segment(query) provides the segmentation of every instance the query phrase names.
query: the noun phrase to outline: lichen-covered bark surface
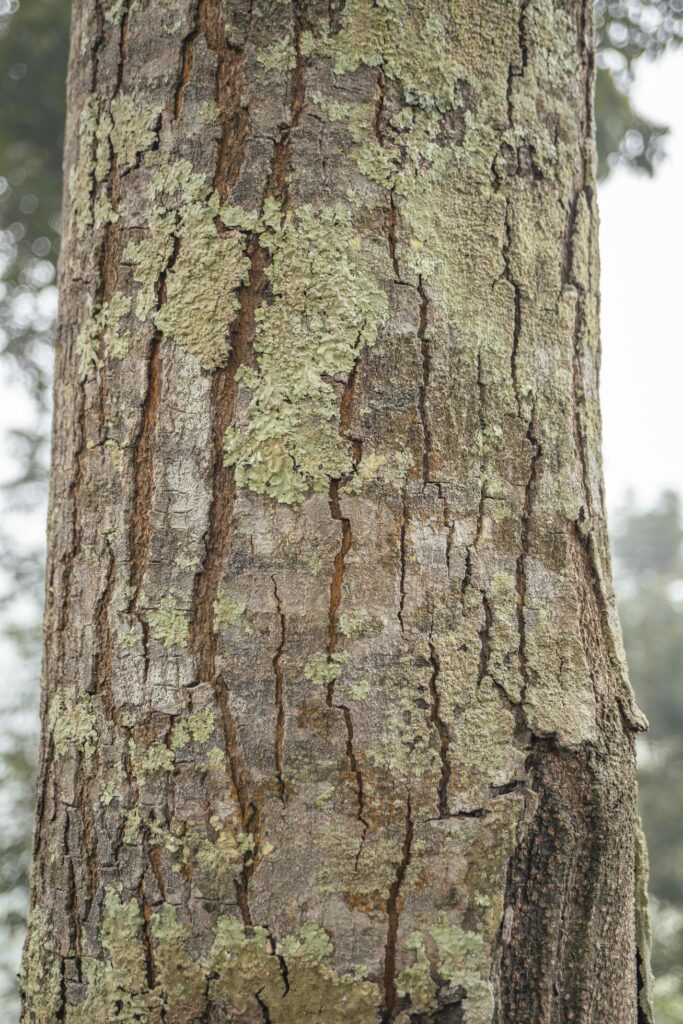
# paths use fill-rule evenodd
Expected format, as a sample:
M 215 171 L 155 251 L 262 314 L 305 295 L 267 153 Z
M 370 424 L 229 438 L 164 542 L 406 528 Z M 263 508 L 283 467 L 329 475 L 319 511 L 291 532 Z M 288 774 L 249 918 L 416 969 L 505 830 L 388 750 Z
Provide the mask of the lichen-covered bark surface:
M 589 0 L 295 0 L 78 0 L 74 5 L 47 598 L 43 736 L 30 929 L 23 968 L 24 1020 L 33 1024 L 134 1022 L 269 1024 L 500 1024 L 649 1021 L 648 971 L 638 970 L 633 762 L 633 733 L 643 726 L 626 678 L 610 580 L 599 457 L 597 230 L 591 133 L 592 44 Z

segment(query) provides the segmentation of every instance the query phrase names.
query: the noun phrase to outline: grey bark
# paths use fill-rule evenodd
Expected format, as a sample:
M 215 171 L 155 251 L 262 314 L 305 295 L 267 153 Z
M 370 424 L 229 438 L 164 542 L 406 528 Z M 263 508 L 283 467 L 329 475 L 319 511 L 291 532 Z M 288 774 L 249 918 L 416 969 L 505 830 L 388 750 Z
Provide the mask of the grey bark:
M 592 111 L 593 50 L 589 0 L 314 2 L 219 0 L 77 0 L 73 14 L 49 535 L 42 745 L 30 925 L 23 970 L 25 1022 L 204 1021 L 359 1024 L 633 1022 L 650 1019 L 647 954 L 637 950 L 634 733 L 644 726 L 628 685 L 611 583 L 600 464 L 598 278 Z

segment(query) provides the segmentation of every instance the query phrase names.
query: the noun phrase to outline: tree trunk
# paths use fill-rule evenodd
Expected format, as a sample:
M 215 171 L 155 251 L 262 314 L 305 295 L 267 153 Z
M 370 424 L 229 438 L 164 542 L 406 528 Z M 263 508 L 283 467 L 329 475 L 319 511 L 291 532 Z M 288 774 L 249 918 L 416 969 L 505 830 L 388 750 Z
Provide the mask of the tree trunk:
M 600 466 L 597 225 L 592 128 L 592 34 L 590 0 L 269 0 L 78 0 L 74 5 L 66 146 L 67 187 L 56 378 L 45 644 L 44 719 L 30 927 L 22 973 L 26 1022 L 270 1022 L 274 1024 L 503 1024 L 650 1021 L 644 905 L 636 863 L 634 733 L 643 726 L 627 681 L 611 585 Z

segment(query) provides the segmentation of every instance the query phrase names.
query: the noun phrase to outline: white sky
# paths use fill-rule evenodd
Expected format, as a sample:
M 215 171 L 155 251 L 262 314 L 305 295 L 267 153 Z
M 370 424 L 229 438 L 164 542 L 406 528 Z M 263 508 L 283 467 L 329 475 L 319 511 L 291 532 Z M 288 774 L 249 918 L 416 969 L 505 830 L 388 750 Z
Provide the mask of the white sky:
M 640 501 L 649 502 L 664 488 L 674 488 L 683 494 L 683 306 L 681 299 L 683 292 L 683 124 L 683 51 L 651 63 L 641 62 L 635 89 L 635 104 L 639 112 L 671 127 L 666 144 L 667 155 L 653 179 L 620 170 L 600 189 L 603 359 L 601 381 L 605 470 L 608 506 L 613 509 L 631 487 Z

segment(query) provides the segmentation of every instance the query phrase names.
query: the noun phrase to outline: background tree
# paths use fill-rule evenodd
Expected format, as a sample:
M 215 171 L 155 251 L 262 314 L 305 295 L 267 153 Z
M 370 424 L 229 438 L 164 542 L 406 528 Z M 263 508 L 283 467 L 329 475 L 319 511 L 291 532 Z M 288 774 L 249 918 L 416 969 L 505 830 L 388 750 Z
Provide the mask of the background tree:
M 649 841 L 652 891 L 654 899 L 654 935 L 653 966 L 659 978 L 658 1019 L 668 1024 L 683 1020 L 681 965 L 683 961 L 683 720 L 683 564 L 681 554 L 682 528 L 680 502 L 675 494 L 664 494 L 654 508 L 643 510 L 631 503 L 621 511 L 614 536 L 620 613 L 632 677 L 650 722 L 650 732 L 643 740 L 639 755 L 640 804 Z

